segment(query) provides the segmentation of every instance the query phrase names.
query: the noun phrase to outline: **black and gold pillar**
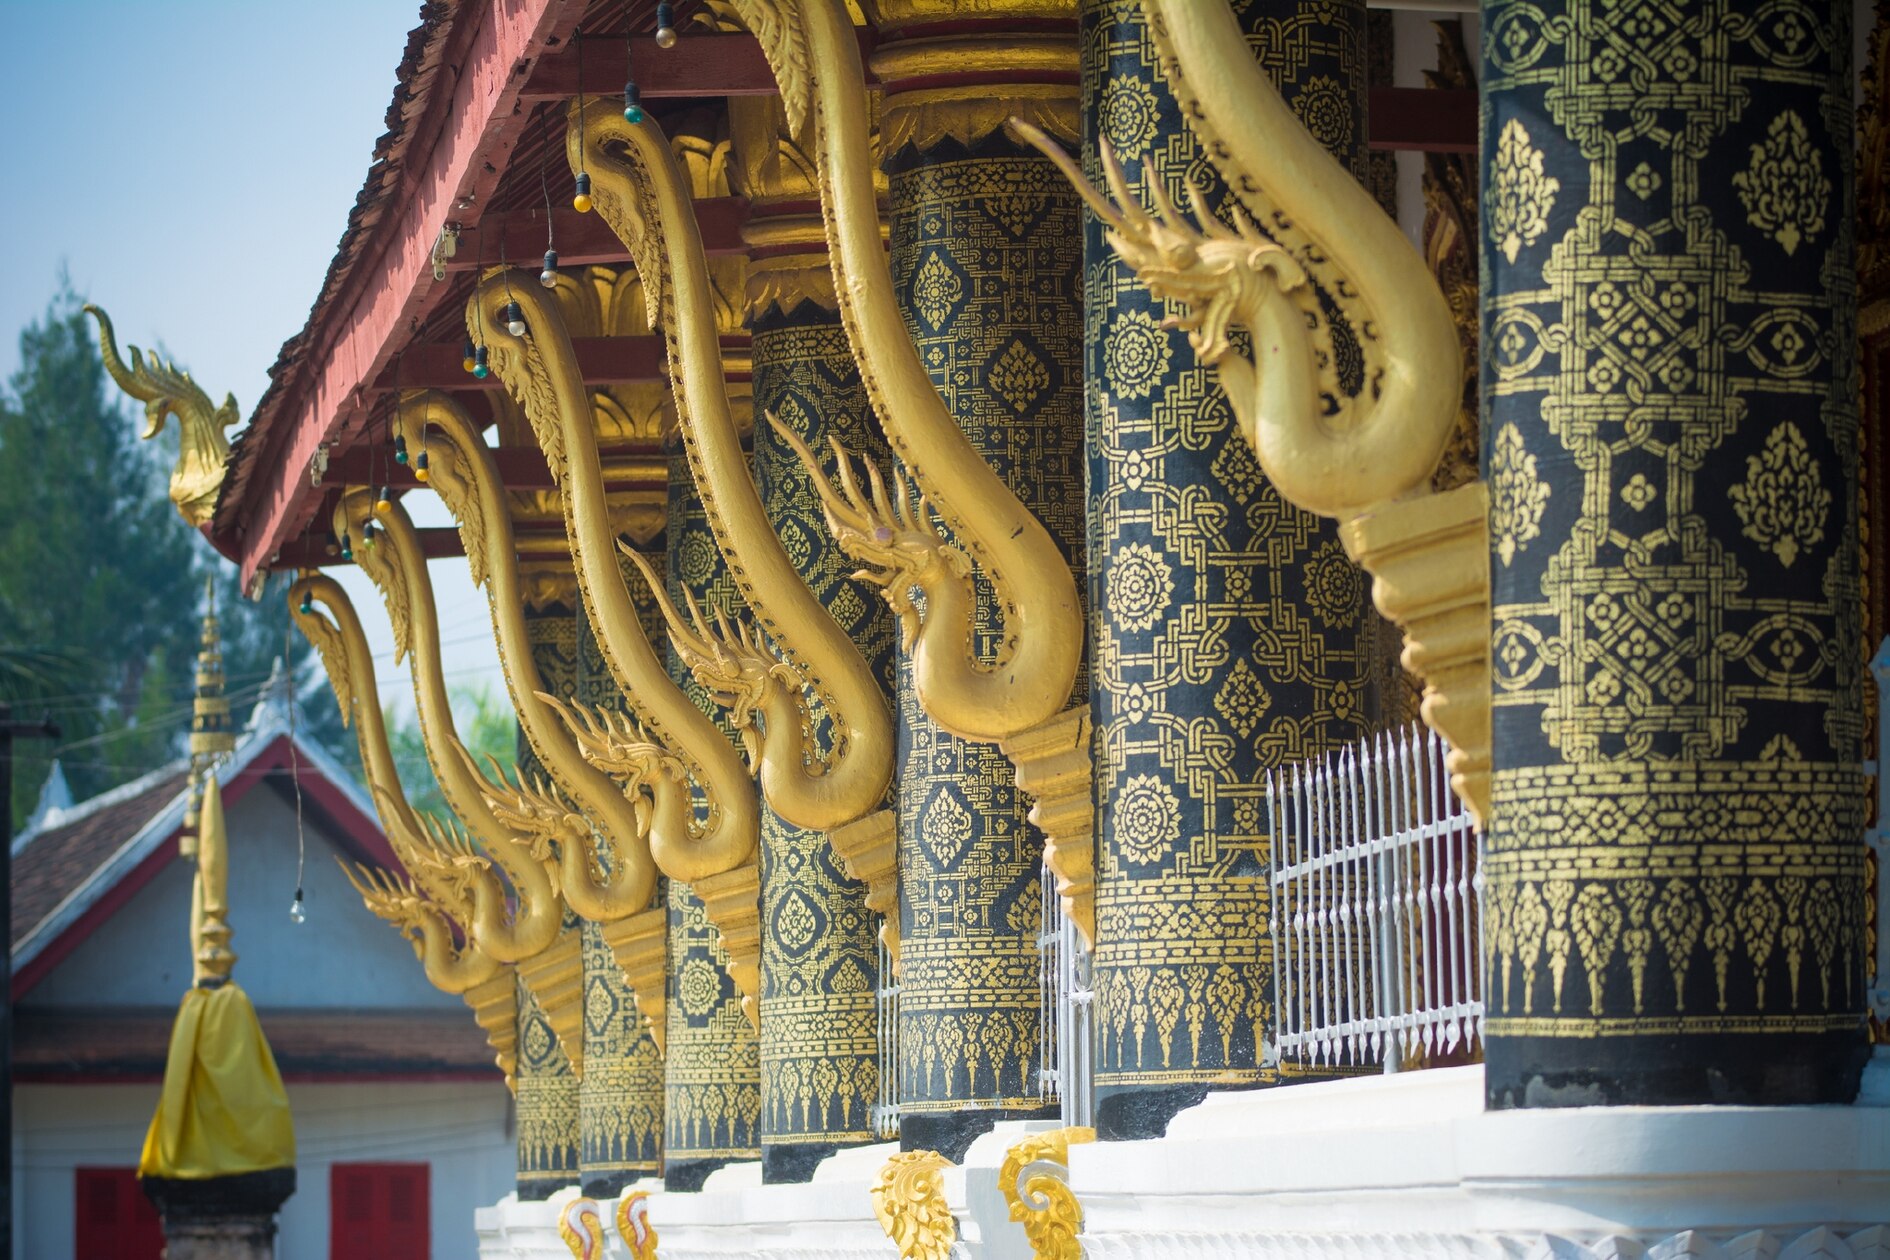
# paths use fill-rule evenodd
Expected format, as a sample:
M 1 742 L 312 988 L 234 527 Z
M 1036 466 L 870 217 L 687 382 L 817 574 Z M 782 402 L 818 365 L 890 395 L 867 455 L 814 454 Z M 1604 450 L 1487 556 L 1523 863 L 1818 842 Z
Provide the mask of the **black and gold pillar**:
M 884 92 L 881 134 L 889 185 L 892 275 L 909 331 L 937 389 L 974 446 L 1055 537 L 1073 564 L 1081 565 L 1083 497 L 1081 389 L 1081 211 L 1074 193 L 1049 161 L 1006 136 L 1002 124 L 1016 114 L 1073 143 L 1077 113 L 1075 4 L 1047 2 L 980 6 L 990 17 L 957 21 L 945 35 L 936 23 L 965 16 L 947 0 L 900 0 L 879 5 L 883 37 L 871 60 Z M 901 933 L 900 1074 L 903 1146 L 937 1149 L 954 1161 L 998 1119 L 1055 1115 L 1039 1094 L 1041 871 L 1043 837 L 1025 821 L 1028 805 L 1015 786 L 1013 766 L 996 745 L 960 739 L 940 729 L 921 711 L 903 655 L 897 683 Z M 979 578 L 978 652 L 994 654 L 996 615 L 990 587 Z
M 868 1111 L 878 1094 L 877 917 L 865 905 L 865 887 L 849 878 L 825 834 L 793 827 L 764 804 L 761 841 L 762 935 L 760 1015 L 761 1147 L 765 1182 L 808 1181 L 820 1160 L 840 1147 L 873 1141 Z M 779 97 L 730 98 L 731 181 L 751 205 L 744 233 L 752 249 L 747 280 L 755 412 L 772 414 L 815 450 L 825 451 L 830 436 L 882 463 L 887 454 L 839 318 L 811 168 L 789 149 Z M 890 695 L 893 660 L 892 616 L 876 590 L 849 577 L 855 567 L 829 535 L 815 488 L 794 450 L 765 422 L 755 428 L 754 472 L 764 505 L 783 546 L 816 597 L 858 646 Z
M 1084 276 L 1089 555 L 1098 846 L 1095 1010 L 1097 1127 L 1104 1138 L 1159 1137 L 1174 1113 L 1216 1087 L 1251 1087 L 1277 1079 L 1259 1052 L 1272 1018 L 1265 771 L 1359 737 L 1374 706 L 1381 644 L 1360 571 L 1345 554 L 1333 523 L 1288 504 L 1265 478 L 1212 372 L 1198 363 L 1184 333 L 1162 327 L 1177 310 L 1152 296 L 1106 242 L 1100 222 L 1086 214 Z M 1142 205 L 1154 181 L 1183 206 L 1191 180 L 1219 213 L 1231 199 L 1169 90 L 1136 0 L 1083 0 L 1084 167 L 1101 187 L 1100 140 L 1110 143 Z M 1362 176 L 1365 153 L 1365 5 L 1253 0 L 1241 10 L 1252 49 L 1310 132 Z M 1340 366 L 1343 386 L 1359 388 L 1357 360 Z
M 516 1086 L 517 1134 L 517 1189 L 520 1200 L 541 1200 L 580 1180 L 580 1081 L 544 1010 L 521 980 L 518 989 L 518 1032 Z M 572 601 L 560 600 L 557 581 L 540 572 L 531 580 L 545 599 L 528 604 L 526 619 L 533 661 L 547 690 L 562 697 L 575 694 L 577 667 L 576 625 Z M 521 733 L 517 745 L 519 771 L 540 774 L 535 755 Z
M 665 1057 L 664 1176 L 667 1190 L 697 1191 L 711 1171 L 731 1162 L 759 1159 L 760 1068 L 758 1040 L 727 969 L 728 957 L 701 901 L 685 882 L 669 880 L 669 979 Z M 679 437 L 668 440 L 669 494 L 667 586 L 670 598 L 682 608 L 686 591 L 707 614 L 740 608 L 740 601 L 708 523 Z M 723 722 L 726 714 L 697 683 L 672 647 L 668 653 L 669 673 L 704 712 Z
M 584 984 L 584 1071 L 579 1090 L 580 1182 L 584 1195 L 599 1199 L 614 1199 L 626 1185 L 642 1178 L 661 1176 L 664 1103 L 664 1059 L 612 948 L 605 924 L 583 922 Z M 627 707 L 581 605 L 577 613 L 577 700 L 593 708 L 619 712 Z M 659 633 L 660 617 L 639 573 L 630 584 L 645 615 L 646 633 Z M 660 879 L 656 897 L 667 898 Z
M 1864 1058 L 1863 661 L 1858 602 L 1855 264 L 1852 232 L 1851 9 L 1847 2 L 1763 8 L 1714 0 L 1682 7 L 1554 0 L 1547 4 L 1495 3 L 1483 7 L 1483 462 L 1491 500 L 1495 758 L 1484 872 L 1489 971 L 1486 1080 L 1491 1106 L 1850 1102 Z

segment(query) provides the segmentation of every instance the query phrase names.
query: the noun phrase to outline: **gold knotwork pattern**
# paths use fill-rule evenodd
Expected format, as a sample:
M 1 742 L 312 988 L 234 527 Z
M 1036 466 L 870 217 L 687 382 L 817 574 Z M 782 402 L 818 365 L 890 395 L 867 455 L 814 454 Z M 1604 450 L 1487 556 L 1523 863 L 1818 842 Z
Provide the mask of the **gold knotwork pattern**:
M 586 1185 L 596 1178 L 620 1184 L 639 1175 L 660 1176 L 663 1150 L 664 1058 L 607 936 L 605 926 L 587 921 L 582 925 L 585 978 L 585 1070 L 580 1086 L 580 1163 Z M 595 709 L 624 714 L 630 710 L 615 682 L 589 620 L 580 607 L 575 616 L 575 699 Z M 630 583 L 647 635 L 658 642 L 661 615 L 646 586 L 636 580 Z M 665 905 L 664 881 L 658 878 L 655 905 Z M 608 851 L 601 846 L 590 855 L 595 863 Z
M 1381 666 L 1361 573 L 1339 544 L 1336 525 L 1288 503 L 1263 473 L 1222 386 L 1172 319 L 1188 312 L 1185 302 L 1157 297 L 1108 243 L 1105 224 L 1087 215 L 1084 281 L 1091 633 L 1093 647 L 1098 866 L 1095 972 L 1098 1087 L 1271 1080 L 1255 1049 L 1268 1016 L 1265 767 L 1305 757 L 1362 733 Z M 1156 187 L 1184 205 L 1192 182 L 1207 207 L 1232 219 L 1231 197 L 1172 93 L 1138 3 L 1113 0 L 1087 8 L 1082 31 L 1083 102 L 1090 132 L 1083 169 L 1094 186 L 1104 182 L 1099 141 L 1111 145 L 1137 202 L 1148 204 Z M 1357 172 L 1363 171 L 1364 5 L 1247 4 L 1239 13 L 1249 44 L 1298 117 Z M 1358 381 L 1357 344 L 1345 341 L 1350 360 L 1338 373 Z
M 1523 1055 L 1561 1055 L 1546 1040 L 1629 1036 L 1614 1064 L 1679 1069 L 1703 1035 L 1830 1034 L 1834 1045 L 1860 1028 L 1865 898 L 1859 842 L 1867 808 L 1859 768 L 1863 650 L 1857 622 L 1855 271 L 1845 207 L 1850 177 L 1849 8 L 1786 3 L 1756 12 L 1717 0 L 1693 6 L 1572 0 L 1552 13 L 1520 0 L 1484 10 L 1486 126 L 1497 139 L 1487 198 L 1485 321 L 1489 391 L 1496 765 L 1485 871 L 1492 1037 L 1542 1039 Z M 1527 1082 L 1491 1080 L 1499 1097 Z
M 541 1198 L 578 1180 L 582 1164 L 581 1083 L 542 1005 L 521 976 L 518 991 L 517 1149 L 520 1198 Z M 577 626 L 569 607 L 555 606 L 547 610 L 528 613 L 526 623 L 533 662 L 546 689 L 561 697 L 575 694 L 577 669 Z M 517 744 L 518 770 L 525 776 L 542 776 L 543 770 L 528 742 L 521 737 Z
M 823 833 L 794 828 L 769 810 L 763 812 L 761 837 L 763 942 L 761 1006 L 763 1145 L 871 1142 L 868 1108 L 878 1094 L 877 926 L 865 903 L 866 888 L 852 879 Z M 879 464 L 887 456 L 836 312 L 801 303 L 786 311 L 771 305 L 753 323 L 756 406 L 812 449 L 824 449 L 830 435 Z M 885 692 L 891 692 L 894 651 L 892 615 L 873 588 L 851 576 L 855 567 L 825 528 L 811 475 L 781 433 L 770 423 L 755 434 L 754 469 L 763 503 L 788 555 L 816 598 L 857 646 Z
M 760 1067 L 757 1032 L 742 1010 L 742 995 L 730 974 L 730 956 L 699 895 L 684 881 L 668 881 L 670 974 L 667 1010 L 664 1161 L 724 1163 L 759 1158 Z M 680 438 L 672 438 L 666 447 L 670 469 L 667 584 L 670 600 L 681 606 L 686 594 L 705 610 L 732 612 L 742 605 L 697 496 Z M 672 644 L 667 657 L 669 675 L 691 700 L 732 739 L 727 713 L 697 681 Z
M 956 1220 L 945 1197 L 942 1170 L 952 1165 L 937 1151 L 919 1150 L 897 1153 L 884 1164 L 870 1189 L 876 1218 L 903 1260 L 949 1260 L 957 1239 Z
M 543 1198 L 575 1181 L 579 1174 L 579 1081 L 539 1003 L 520 978 L 516 996 L 518 1021 L 516 1081 L 517 1183 L 521 1198 Z
M 1051 164 L 993 136 L 973 155 L 951 143 L 928 155 L 905 147 L 891 167 L 892 269 L 909 333 L 951 413 L 976 448 L 1059 542 L 1065 555 L 1081 557 L 1083 486 L 1080 440 L 1079 214 L 1076 201 Z M 996 746 L 945 732 L 922 710 L 912 678 L 912 657 L 904 644 L 899 657 L 901 954 L 901 1105 L 907 1113 L 959 1112 L 970 1098 L 999 1108 L 1039 1108 L 1037 937 L 1041 923 L 1043 839 L 1028 822 L 1012 761 Z M 982 571 L 976 572 L 975 654 L 984 662 L 997 658 L 1004 619 Z M 935 312 L 921 295 L 931 271 L 949 276 Z
M 999 1187 L 1005 1199 L 1010 1220 L 1022 1223 L 1036 1260 L 1081 1260 L 1082 1209 L 1069 1183 L 1068 1156 L 1069 1146 L 1096 1141 L 1095 1129 L 1084 1126 L 1069 1126 L 1025 1138 L 1009 1147 L 998 1175 Z

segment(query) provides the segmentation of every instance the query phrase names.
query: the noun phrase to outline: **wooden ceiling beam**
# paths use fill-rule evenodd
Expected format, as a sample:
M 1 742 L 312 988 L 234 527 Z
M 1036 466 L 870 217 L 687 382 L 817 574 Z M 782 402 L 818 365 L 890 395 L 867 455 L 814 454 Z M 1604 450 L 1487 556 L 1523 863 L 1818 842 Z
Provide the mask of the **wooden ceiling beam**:
M 358 447 L 332 455 L 322 481 L 323 486 L 385 486 L 396 491 L 421 488 L 411 465 L 396 464 L 390 450 Z M 491 448 L 502 486 L 505 490 L 545 490 L 558 488 L 540 448 L 533 446 Z M 606 489 L 613 490 L 663 486 L 667 479 L 612 475 L 626 457 L 657 461 L 665 459 L 660 445 L 609 445 L 600 448 L 599 455 L 605 470 Z
M 757 40 L 749 34 L 684 31 L 672 49 L 659 49 L 650 35 L 630 39 L 583 37 L 583 80 L 579 82 L 579 56 L 574 39 L 566 51 L 538 60 L 520 93 L 522 101 L 565 100 L 580 95 L 620 96 L 628 79 L 634 77 L 644 100 L 776 94 L 777 83 Z M 863 51 L 873 45 L 873 31 L 860 31 Z
M 1369 138 L 1372 149 L 1468 153 L 1478 153 L 1478 101 L 1475 89 L 1443 88 L 1380 88 L 1369 89 Z

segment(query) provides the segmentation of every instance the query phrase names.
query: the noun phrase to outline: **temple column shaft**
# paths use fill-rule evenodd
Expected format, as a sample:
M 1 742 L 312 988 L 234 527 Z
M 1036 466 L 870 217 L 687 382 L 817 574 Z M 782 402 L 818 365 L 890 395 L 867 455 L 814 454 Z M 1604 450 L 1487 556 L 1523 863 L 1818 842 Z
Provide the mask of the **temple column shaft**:
M 807 1181 L 822 1158 L 841 1147 L 873 1141 L 869 1110 L 878 1095 L 877 916 L 866 907 L 866 886 L 852 879 L 825 834 L 793 827 L 764 805 L 761 845 L 762 939 L 760 1016 L 761 1144 L 765 1182 Z M 878 462 L 888 455 L 838 315 L 811 164 L 793 161 L 778 97 L 730 98 L 731 184 L 751 202 L 745 233 L 753 249 L 747 283 L 755 414 L 772 414 L 813 449 L 825 451 L 831 435 Z M 857 644 L 890 695 L 894 646 L 891 613 L 874 589 L 851 578 L 854 567 L 824 526 L 820 501 L 804 465 L 773 426 L 763 421 L 755 430 L 754 475 L 771 522 L 804 580 L 840 626 Z
M 520 979 L 517 992 L 518 1027 L 516 1087 L 517 1135 L 517 1189 L 520 1200 L 540 1200 L 580 1180 L 580 1081 L 541 1005 Z M 533 661 L 547 690 L 562 697 L 576 694 L 576 626 L 570 603 L 547 602 L 528 605 L 527 624 Z M 534 752 L 521 732 L 517 742 L 519 771 L 541 775 Z
M 1098 845 L 1096 989 L 1097 1127 L 1103 1138 L 1159 1137 L 1172 1115 L 1214 1087 L 1256 1086 L 1278 1079 L 1258 1053 L 1271 1021 L 1266 770 L 1362 736 L 1385 675 L 1386 641 L 1334 523 L 1286 503 L 1265 477 L 1212 372 L 1198 363 L 1183 332 L 1162 327 L 1181 307 L 1155 298 L 1107 242 L 1100 220 L 1086 214 L 1084 248 L 1088 522 Z M 1139 4 L 1133 0 L 1083 0 L 1084 169 L 1101 186 L 1100 141 L 1109 142 L 1143 205 L 1153 180 L 1182 206 L 1191 180 L 1218 212 L 1230 198 L 1167 86 Z M 1311 133 L 1362 177 L 1365 157 L 1365 4 L 1255 0 L 1242 14 L 1252 49 Z M 1341 385 L 1357 390 L 1358 367 L 1340 363 Z
M 662 1054 L 636 1001 L 603 925 L 587 921 L 582 924 L 585 980 L 584 1072 L 579 1091 L 580 1183 L 585 1195 L 602 1200 L 615 1198 L 628 1183 L 662 1173 L 664 1067 Z M 627 708 L 581 606 L 577 614 L 576 699 L 595 709 L 622 712 Z M 649 608 L 649 620 L 661 620 L 640 579 L 632 586 Z M 664 881 L 658 879 L 657 904 L 665 903 Z
M 730 1162 L 759 1159 L 760 1070 L 758 1037 L 742 1008 L 741 997 L 728 973 L 728 957 L 700 899 L 687 883 L 671 880 L 668 885 L 670 975 L 666 1011 L 664 1143 L 664 1180 L 669 1191 L 697 1191 L 709 1173 Z M 668 595 L 681 608 L 686 591 L 707 614 L 740 609 L 740 601 L 709 526 L 679 436 L 668 441 L 669 513 L 666 535 Z M 725 713 L 697 682 L 672 646 L 667 654 L 670 674 L 703 711 L 726 725 Z
M 1492 1106 L 1849 1102 L 1864 1058 L 1863 675 L 1857 539 L 1856 286 L 1852 225 L 1851 6 L 1842 3 L 1763 11 L 1718 0 L 1679 9 L 1558 0 L 1486 4 L 1482 12 L 1484 463 L 1491 503 L 1495 758 L 1484 873 L 1489 965 L 1486 1084 Z
M 1074 5 L 1008 5 L 1013 16 L 1037 19 L 1026 34 L 1004 19 L 962 24 L 941 40 L 923 30 L 948 8 L 922 1 L 879 6 L 886 28 L 872 62 L 885 90 L 882 138 L 889 181 L 892 275 L 909 333 L 949 409 L 972 442 L 1077 565 L 1082 551 L 1080 208 L 1074 193 L 1050 163 L 1005 135 L 1003 122 L 1017 114 L 1071 140 L 1076 120 Z M 923 713 L 903 651 L 897 680 L 901 947 L 900 1074 L 902 1144 L 959 1159 L 973 1139 L 1001 1118 L 1056 1114 L 1041 1095 L 1039 946 L 1043 836 L 1029 825 L 1012 764 L 997 746 L 952 736 Z M 999 622 L 990 587 L 979 574 L 976 652 L 991 660 Z M 1020 65 L 1031 66 L 1032 83 L 1016 83 Z

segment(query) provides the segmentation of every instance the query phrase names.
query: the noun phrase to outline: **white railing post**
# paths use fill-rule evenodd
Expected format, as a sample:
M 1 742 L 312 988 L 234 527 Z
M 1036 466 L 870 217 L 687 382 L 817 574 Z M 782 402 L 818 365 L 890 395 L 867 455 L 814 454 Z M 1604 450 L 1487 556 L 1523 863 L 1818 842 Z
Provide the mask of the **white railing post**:
M 898 1137 L 901 1094 L 899 1072 L 899 985 L 894 972 L 891 954 L 883 940 L 878 943 L 879 972 L 875 994 L 878 1017 L 878 1090 L 869 1120 L 876 1137 L 884 1140 Z

